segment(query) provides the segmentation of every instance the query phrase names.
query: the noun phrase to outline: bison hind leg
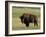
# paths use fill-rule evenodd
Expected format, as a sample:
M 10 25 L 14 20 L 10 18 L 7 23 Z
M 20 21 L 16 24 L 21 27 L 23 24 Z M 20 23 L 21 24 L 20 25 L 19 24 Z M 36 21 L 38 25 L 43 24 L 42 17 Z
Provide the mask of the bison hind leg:
M 35 21 L 34 26 L 38 26 L 38 23 L 36 22 Z

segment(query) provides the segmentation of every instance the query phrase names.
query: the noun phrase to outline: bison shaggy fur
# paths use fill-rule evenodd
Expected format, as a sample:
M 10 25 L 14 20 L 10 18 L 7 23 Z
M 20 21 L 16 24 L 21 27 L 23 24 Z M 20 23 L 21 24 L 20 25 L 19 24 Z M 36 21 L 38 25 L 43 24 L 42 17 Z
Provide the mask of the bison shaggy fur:
M 30 14 L 26 13 L 24 13 L 21 17 L 20 15 L 21 22 L 25 24 L 27 28 L 28 26 L 29 28 L 29 23 L 34 23 L 34 27 L 35 25 L 38 26 L 38 17 L 35 15 Z

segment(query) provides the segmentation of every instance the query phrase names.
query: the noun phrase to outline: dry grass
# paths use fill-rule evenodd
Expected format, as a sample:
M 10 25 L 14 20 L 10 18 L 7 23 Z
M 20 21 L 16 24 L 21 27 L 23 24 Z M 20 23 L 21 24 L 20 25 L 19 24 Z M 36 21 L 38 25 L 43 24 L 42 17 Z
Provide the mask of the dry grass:
M 24 13 L 31 13 L 37 16 L 38 16 L 38 28 L 36 25 L 34 28 L 34 23 L 30 23 L 28 29 L 29 30 L 36 29 L 40 29 L 40 8 L 16 8 L 16 7 L 12 9 L 12 29 L 15 30 L 26 30 L 27 29 L 24 23 L 23 25 L 19 17 Z

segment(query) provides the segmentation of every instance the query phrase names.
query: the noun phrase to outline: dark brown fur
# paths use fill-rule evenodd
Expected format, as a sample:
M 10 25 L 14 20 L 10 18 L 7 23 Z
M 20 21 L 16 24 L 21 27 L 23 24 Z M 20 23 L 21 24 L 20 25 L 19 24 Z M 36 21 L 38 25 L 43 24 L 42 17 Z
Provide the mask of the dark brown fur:
M 20 17 L 22 23 L 26 24 L 26 27 L 29 27 L 29 23 L 34 23 L 34 27 L 36 24 L 38 27 L 38 17 L 34 15 L 26 13 L 25 13 L 21 16 Z

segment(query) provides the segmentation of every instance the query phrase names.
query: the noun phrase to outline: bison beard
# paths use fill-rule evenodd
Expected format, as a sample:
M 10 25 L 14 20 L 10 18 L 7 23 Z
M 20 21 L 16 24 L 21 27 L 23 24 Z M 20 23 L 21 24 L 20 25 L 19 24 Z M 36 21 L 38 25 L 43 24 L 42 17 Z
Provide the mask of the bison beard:
M 29 17 L 24 17 L 24 21 L 23 21 L 26 25 L 27 28 L 29 25 Z
M 29 14 L 23 14 L 20 18 L 22 23 L 26 24 L 26 27 L 29 27 L 29 23 L 34 23 L 34 27 L 36 24 L 38 27 L 38 20 L 37 16 L 36 16 Z

